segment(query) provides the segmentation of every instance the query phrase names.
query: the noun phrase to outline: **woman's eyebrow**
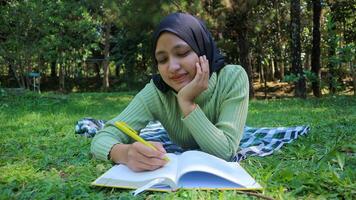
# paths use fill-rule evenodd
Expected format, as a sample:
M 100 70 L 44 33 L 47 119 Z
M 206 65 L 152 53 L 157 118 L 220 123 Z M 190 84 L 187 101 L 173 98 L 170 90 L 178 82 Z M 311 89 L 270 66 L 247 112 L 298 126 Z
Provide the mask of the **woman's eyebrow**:
M 178 44 L 172 48 L 174 49 L 178 49 L 182 48 L 191 47 L 189 45 L 185 44 Z
M 165 53 L 164 51 L 159 51 L 155 53 L 155 55 L 156 57 L 162 54 L 166 54 Z
M 172 49 L 174 50 L 184 48 L 191 47 L 189 45 L 185 44 L 179 44 L 175 45 Z M 157 51 L 155 54 L 155 56 L 158 56 L 162 54 L 165 54 L 165 51 L 161 50 Z

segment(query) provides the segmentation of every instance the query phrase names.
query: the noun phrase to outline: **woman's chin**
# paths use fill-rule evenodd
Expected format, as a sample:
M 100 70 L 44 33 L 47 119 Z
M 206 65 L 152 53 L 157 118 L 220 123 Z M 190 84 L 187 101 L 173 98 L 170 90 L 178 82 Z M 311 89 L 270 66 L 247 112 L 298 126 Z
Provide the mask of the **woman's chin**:
M 193 80 L 186 79 L 185 80 L 179 81 L 168 81 L 166 82 L 172 89 L 178 93 L 179 91 L 192 81 Z
M 188 84 L 186 83 L 182 83 L 178 84 L 175 84 L 173 87 L 171 86 L 177 93 L 186 85 Z
M 177 93 L 184 87 L 172 87 L 173 90 Z

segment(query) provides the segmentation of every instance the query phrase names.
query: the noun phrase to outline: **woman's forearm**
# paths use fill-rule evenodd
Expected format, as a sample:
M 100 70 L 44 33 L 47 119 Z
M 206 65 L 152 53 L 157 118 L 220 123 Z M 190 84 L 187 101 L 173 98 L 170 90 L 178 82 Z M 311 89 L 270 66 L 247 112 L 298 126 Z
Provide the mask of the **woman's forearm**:
M 182 99 L 178 97 L 178 103 L 182 112 L 184 116 L 185 117 L 189 115 L 196 107 L 196 104 L 192 101 L 187 101 Z

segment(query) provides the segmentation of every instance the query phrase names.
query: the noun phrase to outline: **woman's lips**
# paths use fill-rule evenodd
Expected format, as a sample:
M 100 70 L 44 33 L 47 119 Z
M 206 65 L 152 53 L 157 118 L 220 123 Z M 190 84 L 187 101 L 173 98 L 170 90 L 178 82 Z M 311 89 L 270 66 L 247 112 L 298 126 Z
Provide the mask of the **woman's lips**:
M 186 74 L 182 74 L 176 75 L 171 77 L 171 81 L 172 80 L 175 82 L 179 83 L 183 81 L 184 80 L 185 80 L 187 74 L 185 73 Z

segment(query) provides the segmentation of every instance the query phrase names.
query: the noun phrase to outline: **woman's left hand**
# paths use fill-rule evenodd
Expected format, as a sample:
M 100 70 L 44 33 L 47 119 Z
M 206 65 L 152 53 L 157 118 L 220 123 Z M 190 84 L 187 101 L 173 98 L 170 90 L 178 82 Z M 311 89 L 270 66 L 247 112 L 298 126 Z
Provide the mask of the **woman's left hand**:
M 190 112 L 194 110 L 196 106 L 194 102 L 195 98 L 208 88 L 209 74 L 209 62 L 206 57 L 205 55 L 199 57 L 199 62 L 196 63 L 196 74 L 193 80 L 181 89 L 178 93 L 178 102 L 181 109 L 185 117 L 186 116 L 190 113 Z

